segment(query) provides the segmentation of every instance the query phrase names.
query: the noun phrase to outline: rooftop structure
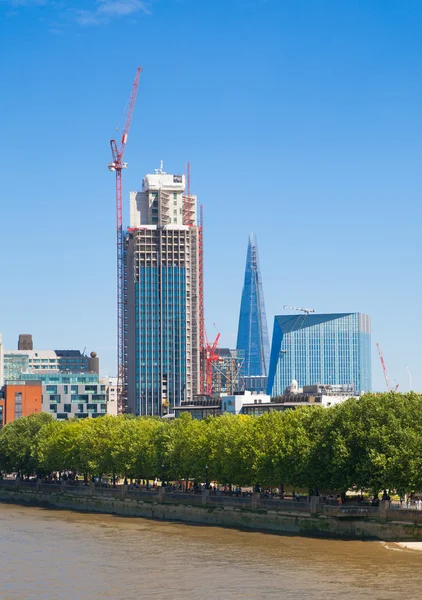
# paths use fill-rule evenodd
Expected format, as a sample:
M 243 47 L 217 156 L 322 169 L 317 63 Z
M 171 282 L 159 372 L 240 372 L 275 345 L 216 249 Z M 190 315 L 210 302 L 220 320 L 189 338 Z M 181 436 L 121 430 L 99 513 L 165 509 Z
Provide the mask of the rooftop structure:
M 258 252 L 256 237 L 251 233 L 249 237 L 244 282 L 241 300 L 237 341 L 236 349 L 244 352 L 244 359 L 243 372 L 245 377 L 252 376 L 268 376 L 269 356 L 270 352 L 265 308 L 261 273 L 259 265 Z
M 33 344 L 32 335 L 30 334 L 21 334 L 19 335 L 18 344 L 18 350 L 33 350 Z

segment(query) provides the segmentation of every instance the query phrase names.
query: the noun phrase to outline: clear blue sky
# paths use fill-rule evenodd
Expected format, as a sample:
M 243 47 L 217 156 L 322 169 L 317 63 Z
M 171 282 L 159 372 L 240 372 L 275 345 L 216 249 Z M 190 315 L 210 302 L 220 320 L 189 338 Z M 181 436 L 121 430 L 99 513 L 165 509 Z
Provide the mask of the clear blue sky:
M 123 176 L 126 214 L 129 190 L 139 188 L 143 174 L 157 167 L 161 158 L 168 172 L 181 172 L 189 159 L 192 166 L 192 187 L 205 208 L 205 306 L 209 335 L 214 338 L 216 323 L 224 345 L 235 345 L 248 233 L 254 230 L 258 239 L 270 334 L 274 318 L 284 304 L 312 307 L 319 312 L 361 311 L 371 314 L 373 327 L 373 388 L 382 389 L 384 384 L 374 342 L 380 341 L 391 376 L 405 392 L 408 388 L 407 364 L 411 370 L 414 389 L 422 390 L 420 306 L 422 111 L 422 3 L 418 0 L 134 0 L 71 1 L 67 0 L 0 0 L 2 167 L 1 207 L 0 328 L 7 348 L 15 348 L 19 332 L 32 333 L 38 348 L 76 348 L 99 351 L 103 373 L 115 373 L 115 244 L 114 177 L 108 172 L 109 140 L 124 120 L 124 110 L 138 64 L 144 68 L 125 158 L 130 166 Z

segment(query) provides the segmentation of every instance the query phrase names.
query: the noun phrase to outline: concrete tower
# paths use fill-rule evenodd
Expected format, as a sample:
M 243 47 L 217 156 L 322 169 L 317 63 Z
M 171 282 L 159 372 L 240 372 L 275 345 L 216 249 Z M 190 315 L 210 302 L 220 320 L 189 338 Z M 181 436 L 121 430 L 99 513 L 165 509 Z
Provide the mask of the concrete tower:
M 137 415 L 164 415 L 169 413 L 184 400 L 191 400 L 200 390 L 200 234 L 197 222 L 197 199 L 192 195 L 189 202 L 185 195 L 185 175 L 166 174 L 161 167 L 152 174 L 147 174 L 144 179 L 141 192 L 130 192 L 130 222 L 125 241 L 125 364 L 128 387 L 128 411 Z

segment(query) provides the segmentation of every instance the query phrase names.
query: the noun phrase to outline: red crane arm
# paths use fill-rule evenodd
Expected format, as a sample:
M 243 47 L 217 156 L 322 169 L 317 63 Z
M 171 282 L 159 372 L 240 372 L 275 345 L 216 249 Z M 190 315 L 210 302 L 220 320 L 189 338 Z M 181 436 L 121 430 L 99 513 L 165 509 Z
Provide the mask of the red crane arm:
M 220 336 L 220 334 L 219 332 L 211 348 L 211 353 L 214 354 L 215 354 L 215 351 L 218 345 L 219 340 Z
M 380 347 L 379 343 L 376 343 L 381 363 L 388 391 L 390 391 L 390 385 L 389 381 L 386 367 L 382 352 Z
M 138 67 L 130 96 L 126 119 L 122 135 L 121 144 L 119 152 L 120 158 L 122 160 L 124 153 L 131 122 L 137 95 L 139 83 L 140 75 L 142 68 Z

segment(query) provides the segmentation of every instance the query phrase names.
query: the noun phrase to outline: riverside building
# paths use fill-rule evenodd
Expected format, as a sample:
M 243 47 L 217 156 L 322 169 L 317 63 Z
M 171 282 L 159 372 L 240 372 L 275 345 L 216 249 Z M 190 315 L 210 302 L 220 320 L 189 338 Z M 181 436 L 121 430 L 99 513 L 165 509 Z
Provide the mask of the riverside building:
M 323 314 L 283 315 L 275 317 L 273 334 L 268 382 L 268 394 L 273 398 L 283 395 L 289 387 L 292 381 L 296 381 L 299 388 L 320 384 L 328 386 L 352 386 L 354 393 L 371 391 L 371 331 L 370 316 L 359 313 L 337 313 L 335 314 Z
M 164 416 L 170 413 L 185 400 L 190 400 L 200 390 L 200 324 L 202 316 L 202 245 L 201 230 L 197 222 L 197 197 L 185 195 L 185 175 L 166 174 L 161 168 L 143 178 L 142 191 L 130 193 L 130 226 L 125 237 L 125 255 L 124 278 L 125 308 L 124 338 L 125 376 L 127 383 L 127 411 L 137 415 L 153 415 Z

